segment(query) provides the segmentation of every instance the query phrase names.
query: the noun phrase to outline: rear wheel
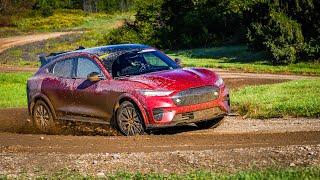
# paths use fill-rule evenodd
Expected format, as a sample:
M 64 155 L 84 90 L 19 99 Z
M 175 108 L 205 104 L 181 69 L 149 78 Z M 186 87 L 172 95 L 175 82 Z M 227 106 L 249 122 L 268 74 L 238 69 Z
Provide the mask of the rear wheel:
M 51 110 L 50 109 L 44 101 L 40 100 L 38 100 L 34 106 L 33 108 L 33 112 L 32 114 L 34 123 L 37 128 L 41 131 L 45 133 L 52 133 L 56 128 L 56 127 Z
M 124 101 L 120 106 L 117 112 L 116 119 L 117 124 L 119 131 L 125 135 L 130 136 L 145 134 L 144 133 L 144 131 L 143 120 L 138 110 L 132 103 L 128 101 Z
M 200 122 L 194 123 L 199 127 L 197 128 L 204 129 L 213 128 L 217 127 L 223 122 L 224 116 L 210 120 Z

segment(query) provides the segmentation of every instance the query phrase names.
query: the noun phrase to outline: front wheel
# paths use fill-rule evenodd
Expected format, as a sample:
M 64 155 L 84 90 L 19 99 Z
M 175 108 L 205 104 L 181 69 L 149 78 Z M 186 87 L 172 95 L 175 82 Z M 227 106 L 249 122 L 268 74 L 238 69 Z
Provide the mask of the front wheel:
M 119 131 L 125 135 L 129 136 L 140 135 L 144 134 L 144 131 L 143 120 L 138 110 L 131 102 L 127 101 L 124 101 L 120 106 L 117 112 L 116 120 Z
M 204 129 L 213 128 L 217 127 L 223 122 L 224 116 L 220 117 L 210 120 L 200 122 L 194 123 L 199 127 L 197 128 Z

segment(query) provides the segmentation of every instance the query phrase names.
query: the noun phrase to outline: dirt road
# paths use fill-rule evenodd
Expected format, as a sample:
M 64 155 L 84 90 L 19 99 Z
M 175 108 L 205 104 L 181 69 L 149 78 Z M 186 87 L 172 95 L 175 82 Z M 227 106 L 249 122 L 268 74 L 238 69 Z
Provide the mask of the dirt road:
M 173 129 L 159 131 L 154 134 L 134 137 L 114 136 L 88 136 L 92 131 L 85 129 L 77 130 L 82 132 L 82 136 L 66 135 L 52 135 L 32 134 L 0 133 L 0 174 L 17 175 L 23 173 L 29 176 L 48 174 L 64 169 L 79 172 L 83 174 L 111 173 L 120 171 L 133 172 L 180 173 L 198 170 L 205 170 L 217 172 L 222 171 L 232 172 L 247 169 L 264 169 L 269 167 L 308 166 L 318 166 L 320 162 L 320 119 L 298 119 L 244 120 L 238 117 L 228 117 L 222 125 L 215 129 L 197 130 L 195 126 L 184 126 Z
M 41 41 L 53 38 L 56 38 L 60 36 L 72 34 L 77 33 L 82 33 L 80 32 L 74 31 L 76 32 L 61 32 L 43 33 L 31 35 L 25 35 L 17 36 L 6 38 L 0 38 L 0 53 L 7 49 L 11 48 L 12 47 L 26 44 L 34 42 Z
M 54 153 L 83 154 L 84 153 L 117 153 L 140 152 L 152 152 L 194 150 L 228 149 L 254 147 L 265 147 L 295 145 L 315 145 L 320 144 L 320 120 L 313 119 L 285 120 L 269 120 L 265 121 L 259 120 L 243 120 L 236 117 L 228 117 L 223 125 L 215 129 L 203 130 L 199 130 L 194 126 L 183 126 L 178 128 L 162 130 L 154 132 L 153 135 L 149 135 L 133 137 L 115 136 L 83 136 L 43 135 L 0 133 L 0 139 L 1 145 L 0 150 L 5 152 Z M 83 129 L 83 134 L 85 134 L 87 129 Z

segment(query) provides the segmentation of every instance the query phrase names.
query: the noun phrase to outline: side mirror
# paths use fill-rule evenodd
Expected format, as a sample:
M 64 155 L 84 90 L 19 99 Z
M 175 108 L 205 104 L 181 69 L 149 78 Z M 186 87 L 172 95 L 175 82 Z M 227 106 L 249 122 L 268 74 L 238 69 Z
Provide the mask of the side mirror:
M 182 60 L 178 58 L 175 58 L 174 60 L 178 65 L 182 67 Z
M 90 72 L 92 73 L 88 74 L 87 79 L 92 82 L 97 82 L 101 80 L 102 79 L 102 75 L 101 77 L 100 73 L 96 72 Z

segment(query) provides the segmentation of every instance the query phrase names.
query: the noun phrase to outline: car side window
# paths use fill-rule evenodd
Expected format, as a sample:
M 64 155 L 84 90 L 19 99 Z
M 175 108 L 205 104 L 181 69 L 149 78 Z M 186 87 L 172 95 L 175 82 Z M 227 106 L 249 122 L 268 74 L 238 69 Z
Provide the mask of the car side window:
M 88 74 L 93 73 L 91 72 L 96 72 L 102 75 L 101 70 L 96 63 L 89 59 L 84 57 L 79 57 L 78 59 L 77 74 L 77 78 L 87 78 Z
M 74 65 L 73 59 L 65 59 L 67 60 L 58 61 L 54 66 L 52 70 L 52 73 L 56 76 L 61 77 L 65 77 L 69 78 L 73 77 L 73 73 Z

